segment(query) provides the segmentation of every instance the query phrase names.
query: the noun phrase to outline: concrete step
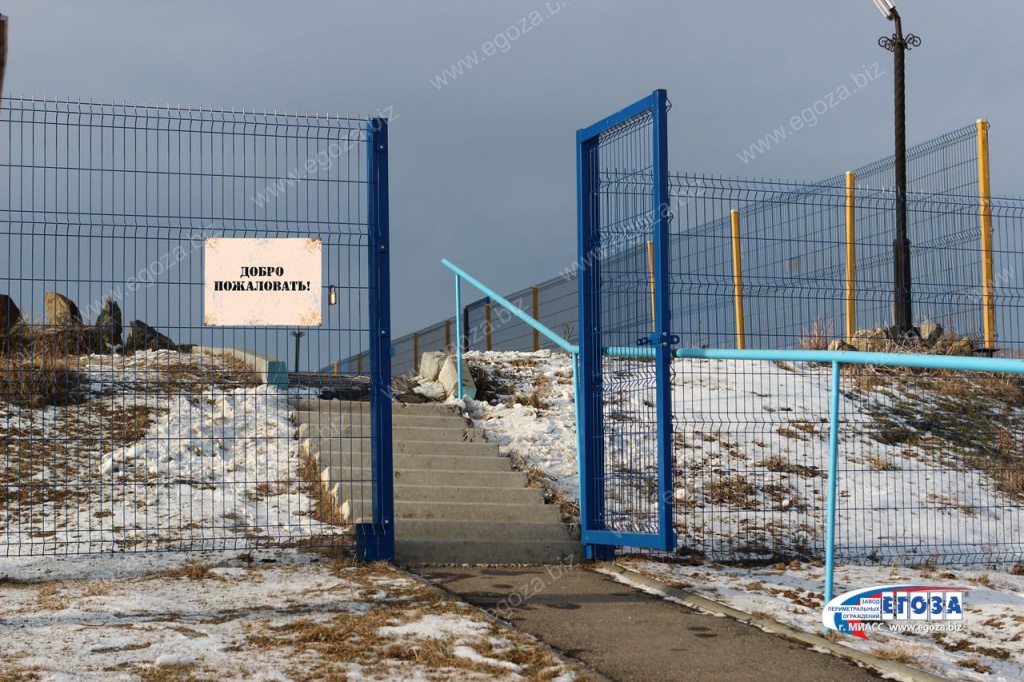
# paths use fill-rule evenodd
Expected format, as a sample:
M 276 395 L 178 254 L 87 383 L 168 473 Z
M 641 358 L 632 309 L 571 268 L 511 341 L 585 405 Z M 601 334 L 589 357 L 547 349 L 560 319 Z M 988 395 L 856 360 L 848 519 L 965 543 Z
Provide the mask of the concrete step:
M 509 542 L 505 541 L 449 540 L 443 541 L 404 539 L 396 541 L 396 562 L 403 565 L 434 564 L 542 564 L 579 563 L 582 559 L 582 545 L 577 541 L 523 541 Z
M 396 485 L 421 485 L 445 487 L 457 486 L 503 488 L 526 488 L 527 480 L 526 475 L 520 472 L 464 471 L 440 470 L 425 470 L 409 470 L 395 473 L 394 481 Z
M 464 457 L 475 456 L 494 458 L 499 457 L 499 450 L 496 444 L 484 442 L 453 442 L 411 441 L 395 440 L 393 444 L 393 454 L 407 454 L 420 456 L 445 455 Z M 369 438 L 337 438 L 335 439 L 305 439 L 299 442 L 311 453 L 333 452 L 352 454 L 362 454 L 369 458 L 371 451 L 371 443 Z
M 445 471 L 463 474 L 514 473 L 508 460 L 504 458 L 458 457 L 437 456 L 433 457 L 420 457 L 413 455 L 396 455 L 394 465 L 394 478 L 396 482 L 405 480 L 419 472 Z M 372 464 L 368 458 L 353 458 L 335 453 L 320 453 L 319 464 L 322 473 L 320 478 L 325 482 L 364 481 L 372 479 Z M 518 486 L 521 479 L 517 476 L 514 483 Z
M 502 522 L 426 519 L 403 519 L 396 519 L 395 529 L 396 539 L 445 540 L 518 541 L 524 540 L 537 541 L 567 541 L 573 539 L 566 526 L 559 522 Z
M 314 424 L 339 423 L 345 425 L 358 425 L 363 428 L 369 429 L 371 425 L 370 413 L 350 415 L 333 412 L 309 412 L 293 410 L 290 415 L 293 424 Z M 460 428 L 473 425 L 470 420 L 456 415 L 445 416 L 412 415 L 396 414 L 391 417 L 391 426 L 419 426 Z
M 404 441 L 409 440 L 431 442 L 486 442 L 483 437 L 483 431 L 464 426 L 435 428 L 427 426 L 392 426 L 390 438 L 394 441 Z M 369 427 L 335 422 L 326 422 L 322 424 L 300 424 L 296 430 L 299 439 L 308 438 L 328 438 L 352 441 L 357 440 L 370 441 L 371 432 Z
M 460 425 L 418 426 L 406 426 L 396 423 L 392 428 L 392 440 L 463 442 L 486 442 L 483 431 Z M 297 429 L 298 438 L 314 438 L 369 439 L 372 433 L 369 425 L 359 424 L 345 424 L 341 422 L 328 422 L 320 424 L 300 423 Z
M 409 441 L 477 442 L 485 442 L 484 432 L 475 428 L 463 427 L 454 428 L 444 427 L 410 427 L 395 425 L 392 432 L 394 440 Z
M 291 410 L 323 413 L 327 412 L 369 414 L 370 410 L 370 402 L 331 400 L 305 399 L 292 398 L 287 400 Z M 431 416 L 462 416 L 461 410 L 457 405 L 441 403 L 392 403 L 392 415 Z
M 451 501 L 433 502 L 415 502 L 396 499 L 395 506 L 395 515 L 401 524 L 410 519 L 457 520 L 496 522 L 505 523 L 515 522 L 536 523 L 561 523 L 560 509 L 552 505 L 535 504 L 504 504 L 487 502 L 473 503 Z
M 543 491 L 538 488 L 495 488 L 453 485 L 444 487 L 432 486 L 409 485 L 396 481 L 395 488 L 396 501 L 411 502 L 444 502 L 510 504 L 543 504 L 544 500 Z
M 464 457 L 471 456 L 496 457 L 500 456 L 498 445 L 490 442 L 456 442 L 448 443 L 442 442 L 403 440 L 395 440 L 394 445 L 394 453 L 421 455 L 448 455 Z
M 427 456 L 403 454 L 394 454 L 393 459 L 393 467 L 395 472 L 403 472 L 415 470 L 440 470 L 464 472 L 512 472 L 511 463 L 508 458 L 498 457 L 493 458 L 472 456 L 466 457 L 440 455 L 434 456 Z M 369 455 L 347 453 L 342 452 L 325 451 L 318 453 L 320 468 L 332 467 L 347 470 L 372 469 L 372 462 Z

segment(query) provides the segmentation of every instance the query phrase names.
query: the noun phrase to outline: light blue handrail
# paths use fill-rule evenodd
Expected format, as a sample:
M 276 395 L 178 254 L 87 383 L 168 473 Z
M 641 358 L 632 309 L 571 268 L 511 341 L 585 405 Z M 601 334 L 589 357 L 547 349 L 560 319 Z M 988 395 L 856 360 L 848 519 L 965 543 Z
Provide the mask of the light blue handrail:
M 446 259 L 442 259 L 442 264 L 455 273 L 457 278 L 463 279 L 475 287 L 495 302 L 499 304 L 525 323 L 542 334 L 565 351 L 571 354 L 578 354 L 579 347 L 570 343 L 562 337 L 506 299 L 496 293 L 477 279 L 467 273 L 463 270 Z M 457 313 L 461 317 L 461 307 Z
M 466 281 L 522 321 L 543 335 L 563 350 L 570 354 L 572 362 L 572 381 L 574 408 L 575 440 L 578 470 L 582 472 L 581 453 L 581 435 L 579 430 L 580 399 L 578 366 L 579 362 L 579 346 L 572 344 L 545 325 L 540 322 L 463 270 L 446 259 L 442 259 L 442 264 L 455 274 L 457 335 L 458 399 L 463 400 L 463 387 L 462 368 L 463 356 L 461 290 L 462 279 Z

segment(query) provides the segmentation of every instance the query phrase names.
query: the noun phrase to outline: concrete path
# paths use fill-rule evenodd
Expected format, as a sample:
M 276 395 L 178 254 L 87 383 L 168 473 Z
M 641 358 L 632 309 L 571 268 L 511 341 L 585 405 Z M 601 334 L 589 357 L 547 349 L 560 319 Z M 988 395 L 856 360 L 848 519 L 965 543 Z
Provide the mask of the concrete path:
M 837 657 L 816 652 L 728 618 L 706 615 L 636 590 L 583 567 L 420 567 L 419 574 L 471 603 L 493 613 L 562 652 L 585 663 L 618 682 L 664 680 L 780 682 L 811 681 L 864 681 L 881 679 L 875 673 Z

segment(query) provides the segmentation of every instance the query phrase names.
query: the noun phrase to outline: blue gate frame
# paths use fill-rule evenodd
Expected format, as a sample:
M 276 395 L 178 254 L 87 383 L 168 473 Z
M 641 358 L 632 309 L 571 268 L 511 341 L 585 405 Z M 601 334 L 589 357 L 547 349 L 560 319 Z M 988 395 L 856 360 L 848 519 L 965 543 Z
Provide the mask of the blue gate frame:
M 658 91 L 577 133 L 578 222 L 580 345 L 580 477 L 581 535 L 588 559 L 611 559 L 617 546 L 671 550 L 676 546 L 673 525 L 671 363 L 678 337 L 672 335 L 668 281 L 669 255 L 668 243 L 669 211 L 666 115 L 669 107 L 666 90 Z M 615 399 L 628 410 L 627 400 L 642 406 L 631 421 L 615 420 Z M 653 241 L 654 265 L 653 305 L 646 245 Z M 626 363 L 629 386 L 615 377 L 615 367 Z M 643 498 L 636 496 L 637 488 L 649 491 Z

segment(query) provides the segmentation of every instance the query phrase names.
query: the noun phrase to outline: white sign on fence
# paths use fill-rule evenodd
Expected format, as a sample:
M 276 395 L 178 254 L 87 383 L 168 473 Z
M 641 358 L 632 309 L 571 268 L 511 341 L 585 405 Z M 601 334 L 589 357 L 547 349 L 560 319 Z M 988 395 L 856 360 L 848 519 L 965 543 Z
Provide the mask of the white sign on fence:
M 292 238 L 261 239 L 241 238 L 207 238 L 204 245 L 204 325 L 209 326 L 320 326 L 322 319 L 322 243 L 320 239 Z

